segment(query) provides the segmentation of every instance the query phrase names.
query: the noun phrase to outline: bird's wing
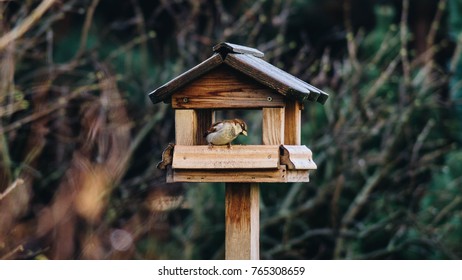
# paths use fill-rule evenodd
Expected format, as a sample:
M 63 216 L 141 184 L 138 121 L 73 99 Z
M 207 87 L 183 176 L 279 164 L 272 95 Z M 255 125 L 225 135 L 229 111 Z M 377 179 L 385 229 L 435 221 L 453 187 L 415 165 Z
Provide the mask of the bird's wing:
M 220 122 L 216 122 L 211 125 L 211 126 L 204 135 L 205 138 L 208 134 L 218 131 L 216 130 L 220 130 L 223 126 L 224 125 L 222 121 L 218 121 Z

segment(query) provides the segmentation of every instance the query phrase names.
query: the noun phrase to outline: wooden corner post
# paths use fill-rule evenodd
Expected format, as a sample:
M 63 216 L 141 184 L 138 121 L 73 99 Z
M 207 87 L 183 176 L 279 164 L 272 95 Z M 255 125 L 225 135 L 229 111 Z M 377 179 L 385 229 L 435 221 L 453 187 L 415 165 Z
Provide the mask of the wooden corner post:
M 209 109 L 185 109 L 181 110 L 175 110 L 175 133 L 176 145 L 186 145 L 190 146 L 195 145 L 203 145 L 207 144 L 203 134 L 214 120 L 215 115 L 213 110 Z
M 301 145 L 301 115 L 302 105 L 297 101 L 289 101 L 286 105 L 285 114 L 284 118 L 286 131 L 284 133 L 284 144 L 289 145 Z

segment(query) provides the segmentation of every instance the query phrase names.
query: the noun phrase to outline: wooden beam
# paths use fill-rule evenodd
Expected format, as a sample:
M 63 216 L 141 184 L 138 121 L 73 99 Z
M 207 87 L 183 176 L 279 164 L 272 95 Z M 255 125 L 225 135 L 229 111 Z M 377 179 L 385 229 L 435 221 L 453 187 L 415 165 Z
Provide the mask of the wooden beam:
M 288 180 L 285 182 L 309 182 L 309 171 L 307 170 L 287 170 L 286 179 Z
M 240 183 L 276 183 L 299 182 L 309 182 L 309 170 L 287 170 L 285 166 L 281 166 L 279 169 L 273 170 L 274 169 L 266 170 L 243 170 L 239 171 L 233 170 L 182 170 L 180 169 L 172 170 L 171 166 L 167 166 L 167 183 L 182 182 L 217 182 Z
M 175 110 L 175 143 L 178 145 L 194 145 L 195 133 L 195 126 L 196 114 L 194 110 L 189 109 L 187 110 Z
M 223 60 L 220 54 L 214 54 L 213 56 L 191 69 L 170 81 L 149 94 L 149 96 L 153 103 L 157 103 L 163 101 L 167 101 L 173 93 L 185 85 L 195 80 L 201 76 L 222 64 Z
M 264 89 L 251 91 L 243 88 L 241 92 L 223 91 L 217 91 L 213 93 L 201 91 L 203 92 L 196 91 L 194 94 L 192 92 L 180 93 L 173 95 L 172 100 L 172 108 L 176 109 L 201 108 L 226 109 L 259 109 L 265 107 L 284 107 L 283 97 L 270 90 Z
M 284 96 L 273 90 L 263 86 L 251 78 L 227 66 L 220 66 L 198 79 L 179 89 L 172 95 L 172 107 L 176 109 L 198 109 L 202 108 L 215 109 L 226 109 L 239 108 L 256 109 L 266 107 L 281 107 L 285 106 Z
M 253 55 L 257 57 L 263 57 L 264 53 L 257 49 L 248 47 L 246 46 L 239 45 L 226 42 L 221 42 L 223 43 L 218 44 L 213 47 L 213 51 L 216 52 L 225 54 L 230 53 L 234 53 L 249 54 Z
M 284 143 L 284 116 L 285 108 L 262 108 L 263 115 L 262 132 L 262 141 L 264 145 L 280 145 Z
M 194 110 L 190 109 L 185 109 L 181 110 L 175 110 L 175 139 L 176 145 L 185 145 L 189 146 L 196 145 L 203 145 L 207 144 L 205 139 L 203 136 L 214 120 L 214 111 L 209 109 Z
M 225 256 L 227 260 L 259 260 L 259 188 L 258 184 L 250 184 L 228 183 L 226 186 L 226 200 L 225 204 L 226 218 L 226 233 L 225 248 L 226 246 Z
M 227 182 L 250 183 L 261 182 L 270 183 L 287 182 L 286 166 L 282 166 L 278 169 L 261 169 L 239 170 L 228 169 L 218 170 L 205 170 L 177 169 L 173 170 L 173 174 L 170 182 Z
M 245 54 L 234 54 L 230 53 L 225 58 L 224 63 L 243 73 L 244 73 L 253 78 L 257 81 L 277 91 L 282 94 L 294 99 L 294 98 L 302 102 L 306 100 L 317 101 L 323 104 L 328 96 L 326 93 L 280 69 L 259 58 Z
M 277 169 L 279 166 L 279 157 L 280 147 L 275 145 L 270 146 L 264 145 L 235 145 L 230 148 L 226 146 L 192 146 L 176 145 L 173 157 L 173 168 L 176 169 L 259 169 Z
M 292 100 L 288 100 L 285 109 L 285 117 L 284 121 L 285 123 L 284 140 L 284 144 L 289 145 L 301 145 L 301 104 L 297 101 Z
M 259 109 L 265 107 L 284 107 L 283 97 L 272 91 L 265 89 L 251 91 L 243 88 L 241 92 L 223 91 L 218 91 L 213 93 L 201 91 L 203 92 L 196 91 L 195 93 L 189 92 L 175 94 L 172 98 L 172 108 L 176 109 L 201 108 L 226 109 Z

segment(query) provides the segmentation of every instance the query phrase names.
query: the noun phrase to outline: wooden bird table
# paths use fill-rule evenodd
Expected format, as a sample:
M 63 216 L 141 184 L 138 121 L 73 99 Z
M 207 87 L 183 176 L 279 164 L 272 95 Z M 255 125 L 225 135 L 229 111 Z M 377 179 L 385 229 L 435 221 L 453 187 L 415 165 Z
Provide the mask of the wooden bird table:
M 329 98 L 326 93 L 263 60 L 263 53 L 255 49 L 228 43 L 221 43 L 213 48 L 215 54 L 203 62 L 150 93 L 150 97 L 153 103 L 164 102 L 169 103 L 175 111 L 175 145 L 169 145 L 163 154 L 159 168 L 167 170 L 166 182 L 226 182 L 225 207 L 226 235 L 225 242 L 226 250 L 225 255 L 226 259 L 259 259 L 259 202 L 260 196 L 259 183 L 309 182 L 309 170 L 316 169 L 311 152 L 307 147 L 301 144 L 301 111 L 305 101 L 316 101 L 322 104 Z M 203 135 L 207 129 L 215 120 L 215 110 L 228 110 L 231 109 L 262 110 L 262 145 L 235 145 L 230 149 L 225 146 L 208 147 Z

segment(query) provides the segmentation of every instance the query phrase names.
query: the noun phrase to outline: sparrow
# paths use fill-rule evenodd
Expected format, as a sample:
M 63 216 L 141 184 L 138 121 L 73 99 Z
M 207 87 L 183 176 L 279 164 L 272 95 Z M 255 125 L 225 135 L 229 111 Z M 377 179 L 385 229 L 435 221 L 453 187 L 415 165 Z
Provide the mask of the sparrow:
M 210 148 L 214 145 L 228 145 L 228 148 L 231 148 L 231 142 L 241 134 L 247 137 L 247 124 L 243 120 L 239 119 L 234 119 L 232 120 L 225 120 L 214 123 L 207 131 L 204 136 L 209 144 Z
M 163 151 L 162 156 L 162 161 L 157 164 L 157 168 L 163 170 L 165 170 L 167 166 L 172 164 L 173 158 L 173 153 L 174 145 L 173 143 L 169 143 L 166 149 Z

